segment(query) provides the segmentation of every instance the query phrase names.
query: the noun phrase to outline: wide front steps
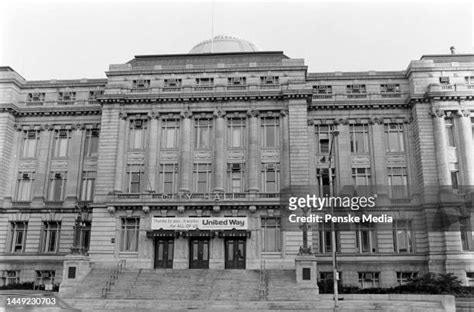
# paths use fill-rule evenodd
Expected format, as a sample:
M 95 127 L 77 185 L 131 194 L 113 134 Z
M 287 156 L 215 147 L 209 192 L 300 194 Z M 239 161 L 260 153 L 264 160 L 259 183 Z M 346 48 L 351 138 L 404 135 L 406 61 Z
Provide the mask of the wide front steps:
M 296 283 L 296 274 L 294 270 L 267 270 L 266 272 L 267 294 L 266 299 L 271 301 L 274 300 L 286 300 L 290 301 L 309 300 L 316 300 L 317 293 L 312 289 L 307 289 L 299 287 Z

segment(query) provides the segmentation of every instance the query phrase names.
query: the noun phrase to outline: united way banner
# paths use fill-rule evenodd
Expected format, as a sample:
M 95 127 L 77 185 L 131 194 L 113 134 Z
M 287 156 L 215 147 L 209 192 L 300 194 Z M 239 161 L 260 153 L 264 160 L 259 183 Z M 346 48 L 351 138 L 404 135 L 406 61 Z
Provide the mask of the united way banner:
M 248 217 L 218 217 L 214 218 L 152 218 L 151 230 L 157 230 L 161 229 L 166 230 L 197 230 L 195 229 L 204 230 L 230 230 L 234 229 L 239 230 L 248 230 Z

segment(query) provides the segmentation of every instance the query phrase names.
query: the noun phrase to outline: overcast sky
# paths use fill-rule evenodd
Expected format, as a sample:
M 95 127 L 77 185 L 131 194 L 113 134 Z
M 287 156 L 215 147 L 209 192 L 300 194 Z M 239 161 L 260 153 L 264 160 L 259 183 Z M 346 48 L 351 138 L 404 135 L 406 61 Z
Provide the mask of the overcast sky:
M 474 53 L 473 42 L 473 8 L 471 3 L 430 2 L 400 3 L 353 2 L 347 3 L 267 2 L 214 2 L 214 34 L 229 34 L 252 41 L 263 50 L 284 51 L 290 58 L 304 58 L 310 72 L 340 71 L 404 70 L 411 60 L 419 59 L 423 54 L 449 53 L 449 46 L 455 46 L 458 53 Z M 0 65 L 9 65 L 28 80 L 53 79 L 102 78 L 109 64 L 124 63 L 132 59 L 134 55 L 151 54 L 186 53 L 196 44 L 211 37 L 212 6 L 211 2 L 156 2 L 112 1 L 65 2 L 31 1 L 27 2 L 4 0 L 0 6 Z

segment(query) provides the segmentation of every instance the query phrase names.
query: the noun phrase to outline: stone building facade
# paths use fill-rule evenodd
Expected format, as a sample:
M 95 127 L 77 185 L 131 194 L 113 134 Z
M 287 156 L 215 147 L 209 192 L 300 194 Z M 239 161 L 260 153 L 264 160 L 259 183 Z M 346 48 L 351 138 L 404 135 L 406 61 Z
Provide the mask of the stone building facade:
M 106 79 L 28 81 L 8 66 L 0 70 L 0 283 L 62 281 L 63 262 L 72 247 L 94 265 L 110 265 L 124 258 L 130 268 L 160 268 L 259 269 L 265 260 L 266 269 L 293 269 L 302 241 L 301 230 L 288 225 L 280 190 L 311 186 L 317 195 L 327 194 L 332 174 L 334 194 L 371 189 L 378 196 L 374 213 L 384 212 L 395 220 L 389 224 L 363 224 L 337 231 L 336 245 L 339 269 L 343 283 L 364 287 L 391 286 L 406 282 L 408 278 L 428 272 L 453 272 L 467 284 L 474 283 L 474 244 L 472 240 L 471 187 L 474 183 L 473 127 L 474 123 L 474 55 L 426 55 L 401 71 L 309 73 L 303 59 L 292 59 L 280 52 L 260 51 L 250 42 L 228 37 L 218 37 L 212 42 L 203 42 L 188 54 L 135 56 L 130 62 L 110 66 Z M 313 224 L 308 231 L 309 244 L 318 262 L 318 275 L 321 280 L 332 278 L 330 229 Z M 166 229 L 153 226 L 162 218 L 209 220 L 246 220 L 243 229 Z M 447 229 L 433 226 L 440 212 L 456 219 Z M 328 157 L 332 147 L 334 156 L 329 166 Z

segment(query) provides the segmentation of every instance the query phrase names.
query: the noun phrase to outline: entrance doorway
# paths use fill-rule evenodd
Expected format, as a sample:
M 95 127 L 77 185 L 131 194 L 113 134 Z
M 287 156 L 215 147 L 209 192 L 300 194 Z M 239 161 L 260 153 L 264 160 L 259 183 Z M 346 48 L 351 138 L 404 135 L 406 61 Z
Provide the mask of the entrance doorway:
M 174 238 L 155 238 L 155 250 L 154 269 L 165 269 L 172 268 L 173 266 L 174 241 Z
M 190 238 L 190 269 L 209 269 L 209 239 L 205 238 Z
M 227 238 L 225 241 L 225 269 L 245 269 L 246 261 L 246 238 Z

